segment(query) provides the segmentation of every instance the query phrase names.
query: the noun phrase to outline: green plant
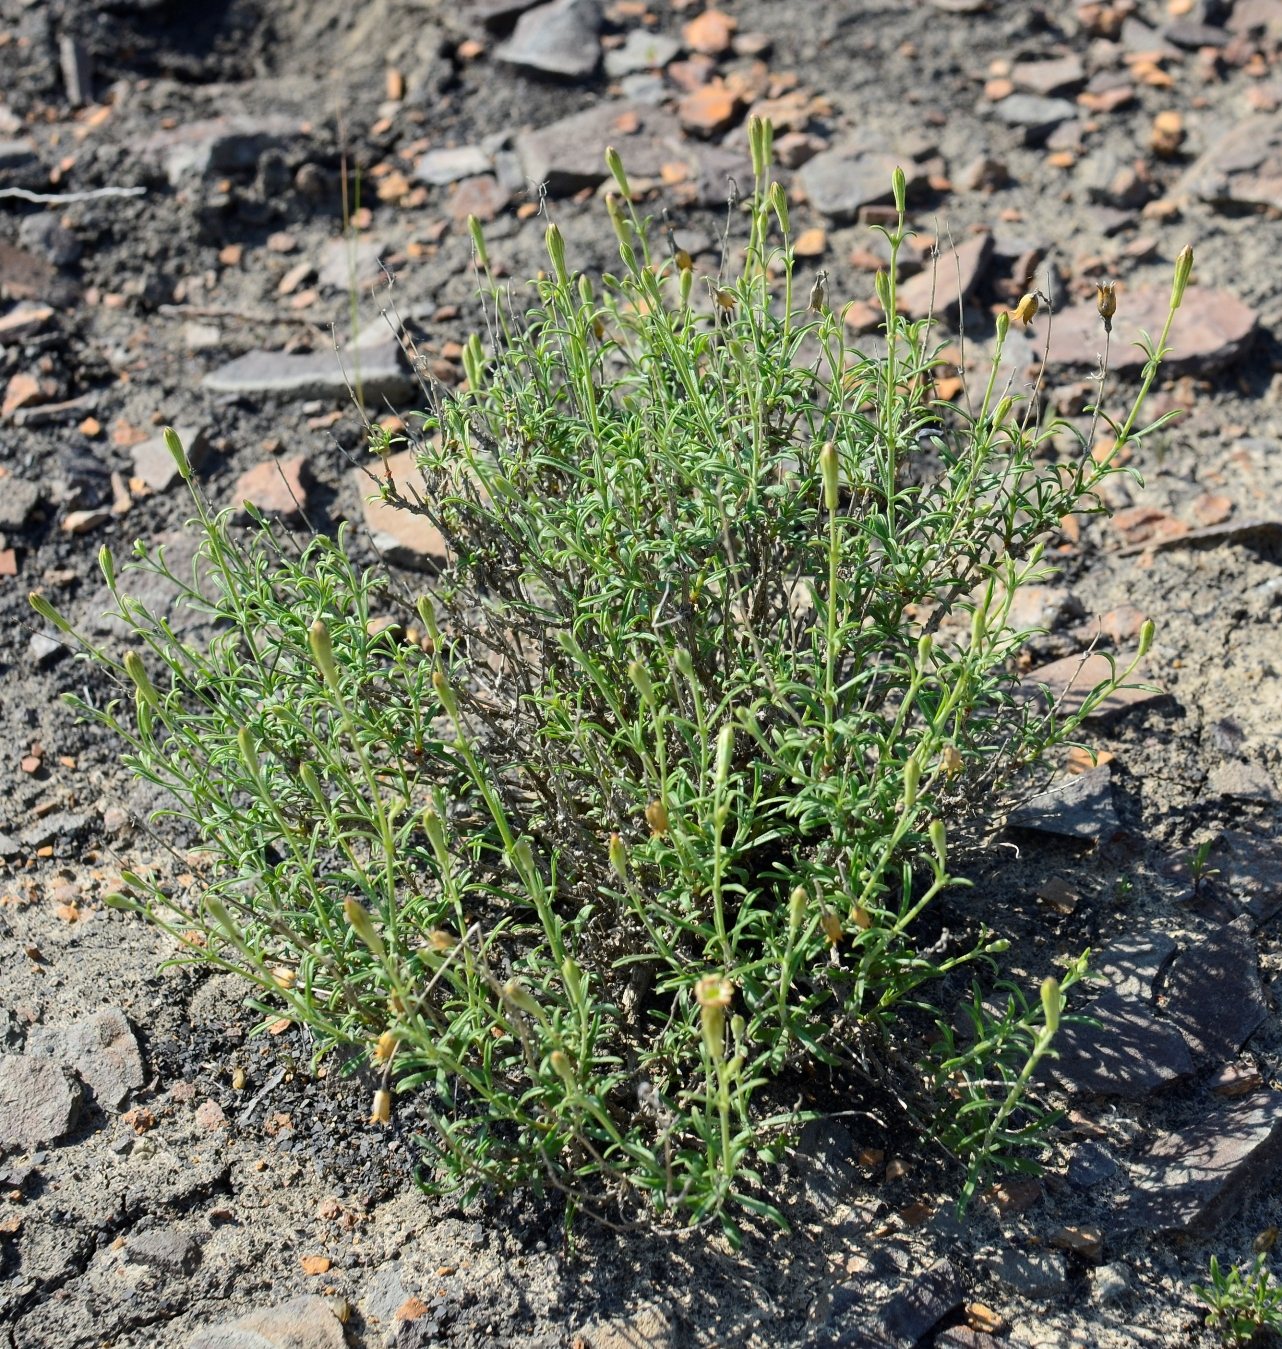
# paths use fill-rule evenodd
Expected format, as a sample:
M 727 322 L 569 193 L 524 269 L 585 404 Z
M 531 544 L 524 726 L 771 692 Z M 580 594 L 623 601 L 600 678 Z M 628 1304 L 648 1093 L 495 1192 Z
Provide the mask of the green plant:
M 1050 442 L 1066 429 L 996 383 L 1009 317 L 999 316 L 992 373 L 976 405 L 960 411 L 935 399 L 930 326 L 898 315 L 897 258 L 906 236 L 904 174 L 895 174 L 889 268 L 877 278 L 885 344 L 873 354 L 854 347 L 819 283 L 798 303 L 786 197 L 769 178 L 770 128 L 753 120 L 754 193 L 742 212 L 747 242 L 732 252 L 737 211 L 728 218 L 722 270 L 698 293 L 690 260 L 672 241 L 655 252 L 617 155 L 607 157 L 622 197 L 607 200 L 623 266 L 598 282 L 571 272 L 561 230 L 547 229 L 549 266 L 527 311 L 497 285 L 480 226 L 471 226 L 488 334 L 465 345 L 466 389 L 437 400 L 414 439 L 427 490 L 414 501 L 371 474 L 384 498 L 428 515 L 446 536 L 452 563 L 413 607 L 323 539 L 296 555 L 261 521 L 246 539 L 205 505 L 175 438 L 170 443 L 195 497 L 202 546 L 190 585 L 140 545 L 134 564 L 163 572 L 217 627 L 207 644 L 185 640 L 119 589 L 111 556 L 102 558 L 118 611 L 140 646 L 119 662 L 99 647 L 87 653 L 135 694 L 136 730 L 114 708 L 80 707 L 127 739 L 134 769 L 171 790 L 178 816 L 209 845 L 213 876 L 192 893 L 132 873 L 117 904 L 145 912 L 183 942 L 181 957 L 240 971 L 316 1036 L 318 1052 L 358 1049 L 379 1074 L 373 1118 L 386 1122 L 394 1093 L 420 1092 L 431 1121 L 436 1184 L 553 1187 L 602 1217 L 657 1208 L 693 1222 L 776 1211 L 764 1173 L 820 1098 L 815 1068 L 841 1100 L 886 1083 L 964 1164 L 965 1190 L 1039 1141 L 1025 1093 L 1063 1007 L 1060 984 L 976 1039 L 942 1075 L 927 1043 L 928 986 L 975 961 L 993 969 L 1006 943 L 982 924 L 952 950 L 923 937 L 921 919 L 950 884 L 947 829 L 1074 730 L 1135 668 L 1116 669 L 1068 716 L 1019 696 L 1014 661 L 1027 636 L 1008 617 L 1017 588 L 1047 575 L 1041 548 L 1067 513 L 1102 509 L 1094 494 L 1134 429 L 1136 405 L 1101 463 L 1081 436 L 1071 457 L 1055 459 Z M 400 605 L 399 630 L 371 622 Z
M 1249 1270 L 1235 1265 L 1223 1270 L 1216 1256 L 1211 1257 L 1209 1269 L 1210 1286 L 1194 1285 L 1192 1291 L 1209 1309 L 1205 1324 L 1218 1333 L 1225 1344 L 1239 1345 L 1249 1343 L 1263 1330 L 1274 1336 L 1282 1332 L 1282 1290 L 1267 1267 L 1267 1253 L 1259 1252 Z

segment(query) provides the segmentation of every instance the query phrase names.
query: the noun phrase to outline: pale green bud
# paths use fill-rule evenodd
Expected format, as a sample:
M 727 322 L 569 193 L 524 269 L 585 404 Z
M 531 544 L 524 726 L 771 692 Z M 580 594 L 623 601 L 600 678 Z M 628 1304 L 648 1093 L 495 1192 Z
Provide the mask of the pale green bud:
M 715 775 L 718 787 L 724 787 L 728 780 L 734 746 L 734 728 L 732 724 L 725 724 L 718 735 Z
M 515 979 L 509 979 L 502 988 L 502 998 L 510 1005 L 530 1015 L 539 1016 L 541 1012 L 539 1005 L 526 987 Z
M 451 687 L 444 673 L 438 670 L 433 673 L 432 680 L 433 687 L 447 714 L 455 722 L 459 722 L 459 710 L 457 700 Z
M 822 477 L 825 505 L 829 513 L 836 513 L 839 503 L 838 461 L 835 443 L 828 441 L 822 448 L 819 455 L 819 461 Z
M 627 858 L 626 849 L 620 835 L 616 832 L 611 834 L 609 845 L 609 859 L 612 867 L 619 879 L 626 882 L 627 878 Z
M 477 216 L 473 214 L 468 216 L 467 226 L 477 263 L 481 269 L 486 269 L 489 265 L 488 252 L 482 226 Z
M 126 673 L 135 686 L 142 699 L 151 707 L 158 710 L 160 705 L 159 696 L 138 653 L 131 650 L 125 654 L 123 663 Z
M 573 1090 L 577 1085 L 569 1058 L 562 1050 L 554 1050 L 549 1057 L 549 1061 L 553 1069 L 567 1087 Z
M 1064 996 L 1056 979 L 1048 976 L 1042 983 L 1040 990 L 1046 1028 L 1052 1035 L 1058 1029 L 1065 1002 Z
M 108 589 L 114 592 L 115 588 L 116 576 L 113 555 L 109 546 L 104 543 L 101 547 L 98 554 L 98 563 Z
M 1146 656 L 1151 648 L 1155 633 L 1155 626 L 1153 620 L 1147 618 L 1142 625 L 1139 634 L 1137 656 L 1141 659 Z
M 360 939 L 376 958 L 382 959 L 385 951 L 383 942 L 368 911 L 354 898 L 350 896 L 344 900 L 343 907 L 345 918 Z
M 652 682 L 643 664 L 639 661 L 633 660 L 627 667 L 628 676 L 642 699 L 649 708 L 653 709 L 656 705 L 656 701 Z
M 1182 302 L 1186 286 L 1189 280 L 1194 259 L 1193 248 L 1187 243 L 1177 256 L 1170 307 L 1174 309 L 1178 308 Z
M 336 690 L 338 685 L 338 671 L 334 660 L 332 643 L 327 626 L 323 620 L 318 618 L 309 627 L 309 644 L 315 661 L 325 681 L 331 688 Z
M 48 600 L 38 592 L 29 592 L 28 601 L 32 608 L 44 618 L 64 633 L 72 634 L 73 630 L 70 624 Z
M 564 237 L 558 225 L 550 223 L 545 232 L 545 240 L 546 248 L 558 281 L 562 284 L 568 284 L 569 277 L 566 267 Z
M 688 650 L 682 647 L 677 647 L 673 654 L 673 663 L 678 673 L 687 680 L 693 680 L 695 673 L 692 659 Z
M 897 212 L 902 216 L 906 210 L 906 176 L 904 170 L 900 167 L 896 167 L 892 174 L 892 191 Z
M 630 199 L 632 195 L 630 184 L 626 174 L 622 159 L 615 147 L 609 145 L 605 152 L 606 164 L 624 198 Z
M 789 231 L 790 225 L 789 209 L 786 194 L 781 184 L 775 180 L 771 185 L 768 195 L 768 202 L 778 221 L 781 232 L 786 235 Z
M 788 918 L 789 940 L 790 944 L 795 941 L 803 922 L 806 908 L 808 903 L 808 896 L 804 887 L 798 885 L 791 893 L 789 900 L 789 914 Z
M 186 481 L 190 481 L 192 474 L 190 462 L 179 437 L 173 427 L 164 427 L 163 436 L 166 446 L 174 460 L 181 477 Z
M 904 782 L 903 801 L 906 809 L 911 809 L 916 805 L 921 775 L 921 764 L 915 757 L 911 757 L 905 762 L 903 774 Z
M 936 819 L 931 822 L 928 829 L 928 835 L 941 869 L 945 867 L 947 846 L 946 828 L 942 820 Z

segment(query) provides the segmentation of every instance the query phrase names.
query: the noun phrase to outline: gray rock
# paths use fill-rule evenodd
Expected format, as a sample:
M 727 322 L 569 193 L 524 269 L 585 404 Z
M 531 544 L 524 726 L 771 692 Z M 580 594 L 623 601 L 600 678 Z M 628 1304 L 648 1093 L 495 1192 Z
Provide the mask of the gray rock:
M 0 172 L 11 174 L 34 168 L 39 164 L 33 143 L 26 139 L 0 139 Z
M 123 1253 L 126 1263 L 141 1265 L 157 1269 L 170 1275 L 191 1274 L 200 1263 L 201 1253 L 199 1243 L 191 1236 L 170 1230 L 154 1228 L 128 1236 Z
M 490 172 L 492 167 L 492 157 L 480 146 L 462 146 L 429 150 L 421 158 L 415 171 L 417 179 L 431 186 L 444 186 L 456 181 Z
M 899 162 L 894 155 L 835 148 L 816 155 L 801 168 L 798 178 L 812 206 L 838 224 L 852 223 L 863 207 L 893 201 L 892 175 Z
M 27 648 L 31 659 L 37 669 L 47 669 L 68 653 L 68 645 L 58 636 L 51 633 L 34 633 L 28 641 Z
M 1067 1020 L 1061 1027 L 1054 1044 L 1056 1057 L 1050 1061 L 1049 1072 L 1069 1090 L 1097 1095 L 1136 1099 L 1190 1076 L 1195 1068 L 1187 1045 L 1175 1027 L 1159 1019 L 1143 1002 L 1119 996 L 1110 990 L 1083 1009 L 1082 1014 L 1100 1022 L 1097 1027 Z
M 1111 771 L 1109 765 L 1103 765 L 1057 784 L 1031 801 L 1012 810 L 1008 818 L 1009 826 L 1095 843 L 1113 836 L 1121 828 L 1111 794 Z
M 79 240 L 73 232 L 65 226 L 56 214 L 46 212 L 24 217 L 19 225 L 18 238 L 22 245 L 34 253 L 45 258 L 55 266 L 64 267 L 72 265 L 80 258 L 82 249 Z
M 668 34 L 638 28 L 630 30 L 623 45 L 606 53 L 604 60 L 606 73 L 612 78 L 619 78 L 635 73 L 660 69 L 676 58 L 681 50 L 681 44 L 676 38 Z
M 188 1349 L 346 1349 L 346 1341 L 341 1324 L 325 1300 L 316 1295 L 303 1295 L 266 1310 L 255 1312 L 212 1328 L 200 1331 L 188 1342 Z
M 1109 944 L 1092 963 L 1093 973 L 1107 980 L 1117 996 L 1152 1004 L 1159 978 L 1178 949 L 1175 941 L 1161 931 L 1155 930 L 1123 937 Z
M 941 1321 L 961 1307 L 965 1294 L 965 1285 L 957 1269 L 946 1259 L 940 1259 L 911 1281 L 910 1286 L 894 1294 L 875 1311 L 868 1329 L 899 1349 L 911 1349 Z
M 181 480 L 177 465 L 165 442 L 164 435 L 152 437 L 131 448 L 133 474 L 154 491 L 165 491 Z M 207 456 L 209 445 L 206 427 L 185 425 L 174 427 L 193 469 L 198 468 Z
M 1257 314 L 1239 298 L 1227 291 L 1194 285 L 1187 288 L 1173 327 L 1170 353 L 1163 362 L 1163 370 L 1169 374 L 1215 371 L 1227 365 L 1244 352 L 1256 332 Z M 1119 312 L 1114 321 L 1109 374 L 1132 376 L 1141 370 L 1147 358 L 1130 341 L 1142 329 L 1156 336 L 1165 322 L 1170 298 L 1170 284 L 1136 287 L 1119 298 Z M 1071 306 L 1055 315 L 1051 339 L 1051 359 L 1066 366 L 1097 367 L 1104 337 L 1094 298 Z
M 382 241 L 362 237 L 354 242 L 338 237 L 324 244 L 317 270 L 317 283 L 320 288 L 348 293 L 354 287 L 362 291 L 383 281 L 384 277 L 381 260 L 386 247 Z
M 1017 88 L 1036 95 L 1049 96 L 1064 93 L 1080 87 L 1085 82 L 1085 71 L 1081 57 L 1073 52 L 1061 57 L 1015 62 L 1010 77 Z
M 658 177 L 664 162 L 689 159 L 676 119 L 667 110 L 622 101 L 604 102 L 540 128 L 519 133 L 514 144 L 525 176 L 531 182 L 544 184 L 549 195 L 562 196 L 602 184 L 608 175 L 604 157 L 606 147 L 616 143 L 629 173 L 641 177 Z M 631 127 L 635 117 L 636 129 L 624 136 L 617 125 L 623 116 Z
M 1090 1297 L 1092 1301 L 1105 1305 L 1111 1305 L 1120 1301 L 1130 1290 L 1130 1276 L 1126 1266 L 1119 1263 L 1113 1263 L 1100 1266 L 1092 1272 Z
M 553 0 L 521 15 L 509 40 L 494 51 L 497 59 L 520 67 L 567 78 L 586 78 L 594 72 L 600 60 L 599 33 L 601 18 L 597 0 Z
M 1227 891 L 1232 903 L 1257 926 L 1267 922 L 1282 909 L 1282 845 L 1272 839 L 1258 838 L 1239 831 L 1227 831 L 1212 852 L 1212 861 L 1221 873 L 1213 882 L 1218 892 Z
M 982 1261 L 998 1279 L 1020 1295 L 1036 1299 L 1053 1298 L 1068 1288 L 1067 1259 L 1062 1252 L 1047 1250 L 1024 1250 L 1004 1249 L 999 1253 L 985 1257 Z
M 644 1302 L 636 1311 L 626 1315 L 592 1323 L 584 1329 L 584 1336 L 593 1349 L 673 1349 L 679 1341 L 675 1333 L 671 1317 L 666 1309 L 655 1301 Z
M 656 107 L 664 103 L 668 95 L 669 87 L 663 76 L 653 72 L 639 72 L 621 78 L 619 89 L 623 97 L 634 104 Z
M 402 1277 L 402 1267 L 400 1261 L 394 1261 L 388 1265 L 376 1271 L 370 1279 L 360 1300 L 361 1309 L 367 1321 L 376 1324 L 392 1324 L 396 1311 L 413 1295 L 414 1290 L 406 1285 Z
M 144 1066 L 135 1034 L 123 1010 L 109 1006 L 68 1027 L 56 1028 L 37 1027 L 32 1030 L 27 1039 L 27 1053 L 53 1059 L 73 1069 L 91 1090 L 96 1101 L 104 1110 L 117 1111 L 124 1107 L 131 1092 L 142 1086 L 145 1080 Z
M 1268 1017 L 1269 1009 L 1258 971 L 1258 959 L 1255 941 L 1237 925 L 1247 920 L 1239 919 L 1232 925 L 1206 935 L 1173 961 L 1165 982 L 1166 1016 L 1179 1029 L 1196 1056 L 1216 1064 L 1230 1058 Z
M 826 1212 L 847 1201 L 860 1179 L 855 1162 L 856 1145 L 852 1136 L 839 1122 L 821 1119 L 807 1122 L 798 1138 L 794 1154 L 807 1196 L 817 1207 Z
M 1091 1140 L 1086 1140 L 1075 1149 L 1066 1170 L 1066 1178 L 1069 1184 L 1075 1188 L 1084 1190 L 1091 1189 L 1111 1178 L 1118 1170 L 1118 1163 L 1103 1146 Z
M 297 400 L 346 398 L 353 388 L 357 367 L 350 353 L 320 352 L 296 354 L 256 350 L 228 363 L 206 376 L 202 386 L 215 393 L 277 396 Z M 359 369 L 364 397 L 368 401 L 394 400 L 410 396 L 415 386 L 398 343 L 391 341 L 361 349 Z
M 82 1094 L 80 1085 L 63 1065 L 35 1055 L 0 1054 L 0 1149 L 10 1148 L 25 1149 L 62 1138 L 74 1128 L 79 1116 Z
M 961 304 L 968 298 L 984 271 L 992 251 L 992 235 L 984 233 L 958 243 L 955 249 L 942 249 L 937 263 L 905 281 L 898 287 L 897 298 L 911 319 L 925 318 L 928 314 L 945 317 L 956 314 Z
M 1142 1158 L 1129 1167 L 1133 1189 L 1119 1209 L 1115 1225 L 1118 1231 L 1149 1230 L 1209 1233 L 1236 1213 L 1244 1201 L 1267 1190 L 1282 1163 L 1282 1094 L 1270 1092 L 1217 1109 L 1188 1127 L 1160 1135 Z
M 44 499 L 44 489 L 38 484 L 17 476 L 8 476 L 3 481 L 3 489 L 0 493 L 0 530 L 21 530 Z
M 298 120 L 285 115 L 268 114 L 260 116 L 237 115 L 191 122 L 171 130 L 161 131 L 142 143 L 137 151 L 143 160 L 161 163 L 171 185 L 177 187 L 185 178 L 254 168 L 266 149 L 298 144 L 300 132 Z
M 1025 93 L 1016 93 L 997 103 L 993 110 L 999 119 L 1011 126 L 1023 129 L 1026 143 L 1035 144 L 1045 139 L 1056 126 L 1075 117 L 1079 111 L 1076 104 L 1068 100 Z
M 34 849 L 45 846 L 57 840 L 67 841 L 82 833 L 89 822 L 89 816 L 84 813 L 59 810 L 29 825 L 20 835 L 20 841 L 28 848 Z

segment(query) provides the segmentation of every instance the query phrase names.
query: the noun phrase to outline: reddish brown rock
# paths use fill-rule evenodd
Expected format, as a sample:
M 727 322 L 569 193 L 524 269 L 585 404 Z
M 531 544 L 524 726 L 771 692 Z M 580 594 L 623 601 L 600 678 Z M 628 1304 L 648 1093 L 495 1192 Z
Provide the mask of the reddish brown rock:
M 685 95 L 678 104 L 678 117 L 683 128 L 692 134 L 707 137 L 728 129 L 736 119 L 740 104 L 733 91 L 722 80 L 715 80 Z
M 283 459 L 264 461 L 242 474 L 233 489 L 232 498 L 234 505 L 250 504 L 265 516 L 296 520 L 307 511 L 307 492 L 310 481 L 310 474 L 305 456 L 298 455 Z
M 418 569 L 435 569 L 446 560 L 447 551 L 442 534 L 425 516 L 377 498 L 375 485 L 363 471 L 354 470 L 352 476 L 363 503 L 364 522 L 376 546 L 387 561 L 397 565 Z M 425 484 L 417 467 L 413 451 L 409 450 L 388 457 L 387 470 L 402 497 L 411 502 L 425 491 Z
M 1248 305 L 1228 291 L 1199 286 L 1189 286 L 1174 321 L 1170 342 L 1172 350 L 1163 363 L 1163 373 L 1210 372 L 1223 367 L 1243 353 L 1255 332 L 1258 316 Z M 1166 319 L 1171 292 L 1168 284 L 1118 291 L 1118 310 L 1114 321 L 1110 361 L 1111 373 L 1133 375 L 1141 370 L 1147 358 L 1132 342 L 1142 329 L 1156 341 Z M 1096 367 L 1104 348 L 1104 333 L 1093 297 L 1054 315 L 1051 337 L 1050 361 L 1055 365 Z
M 982 275 L 992 250 L 992 236 L 984 232 L 958 244 L 955 249 L 943 249 L 935 267 L 922 271 L 898 287 L 899 307 L 913 319 L 923 318 L 933 312 L 938 317 L 957 313 L 960 304 L 969 296 Z
M 736 20 L 724 12 L 713 9 L 709 9 L 683 25 L 682 34 L 688 47 L 695 52 L 708 55 L 719 55 L 728 50 L 738 25 Z

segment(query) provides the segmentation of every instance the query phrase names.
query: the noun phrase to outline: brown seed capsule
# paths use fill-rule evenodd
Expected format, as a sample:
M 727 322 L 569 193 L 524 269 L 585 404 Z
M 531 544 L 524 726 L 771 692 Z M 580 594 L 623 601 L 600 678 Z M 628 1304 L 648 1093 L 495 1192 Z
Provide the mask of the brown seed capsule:
M 1096 283 L 1097 289 L 1097 311 L 1103 321 L 1105 332 L 1111 332 L 1112 320 L 1116 312 L 1115 282 L 1108 280 Z

